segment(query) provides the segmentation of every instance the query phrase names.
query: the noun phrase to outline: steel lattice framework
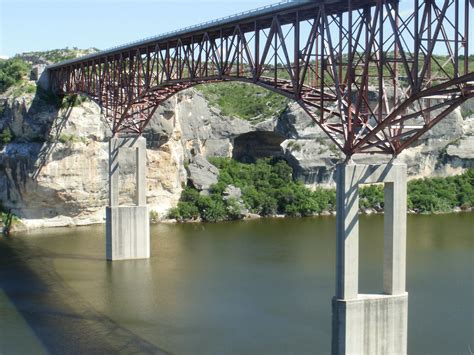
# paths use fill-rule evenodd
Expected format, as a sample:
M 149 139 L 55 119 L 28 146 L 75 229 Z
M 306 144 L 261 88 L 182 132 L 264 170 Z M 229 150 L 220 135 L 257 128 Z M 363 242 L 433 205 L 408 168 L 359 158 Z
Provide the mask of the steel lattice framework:
M 142 133 L 159 105 L 177 92 L 202 83 L 229 81 L 241 81 L 256 84 L 297 101 L 302 107 L 348 157 L 356 153 L 381 153 L 397 155 L 464 102 L 474 97 L 474 57 L 469 55 L 469 20 L 473 10 L 468 0 L 412 0 L 400 7 L 398 0 L 301 0 L 281 3 L 271 7 L 128 45 L 49 67 L 52 89 L 59 95 L 79 93 L 87 95 L 98 103 L 111 124 L 114 134 L 125 132 Z

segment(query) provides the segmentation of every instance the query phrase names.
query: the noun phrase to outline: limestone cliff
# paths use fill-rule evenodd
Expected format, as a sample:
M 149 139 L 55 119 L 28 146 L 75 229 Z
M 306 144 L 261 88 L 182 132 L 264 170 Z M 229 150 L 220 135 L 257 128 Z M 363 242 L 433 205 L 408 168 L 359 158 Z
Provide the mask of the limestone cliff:
M 282 157 L 293 167 L 296 178 L 302 180 L 307 186 L 332 185 L 335 166 L 342 158 L 342 154 L 326 135 L 296 103 L 290 104 L 288 108 L 282 115 L 253 123 L 235 118 L 223 117 L 217 108 L 209 106 L 203 97 L 194 91 L 189 91 L 180 95 L 181 100 L 176 111 L 183 128 L 183 141 L 188 151 L 207 156 L 227 156 L 246 162 L 251 162 L 261 157 L 276 156 Z M 442 121 L 432 130 L 420 139 L 417 144 L 406 150 L 398 159 L 408 165 L 410 178 L 416 178 L 432 176 L 443 176 L 461 173 L 464 169 L 474 167 L 474 100 L 471 100 L 455 111 Z M 354 161 L 371 163 L 387 161 L 389 157 L 379 155 L 377 156 L 355 156 Z
M 29 94 L 22 97 L 2 100 L 3 112 L 0 121 L 0 132 L 9 129 L 13 139 L 9 144 L 4 144 L 0 153 L 0 198 L 5 208 L 11 209 L 22 221 L 27 228 L 57 226 L 80 225 L 103 222 L 108 195 L 108 140 L 110 130 L 98 107 L 91 102 L 85 102 L 76 107 L 68 107 L 57 110 L 44 103 L 38 104 Z M 161 109 L 147 131 L 149 138 L 149 148 L 147 152 L 148 166 L 148 201 L 151 209 L 162 215 L 170 208 L 176 204 L 186 179 L 186 173 L 184 167 L 184 150 L 181 141 L 181 130 L 180 125 L 174 114 L 170 115 L 169 107 L 175 108 L 174 98 Z M 132 201 L 135 187 L 134 172 L 130 157 L 125 154 L 120 160 L 121 168 L 121 203 L 126 204 Z
M 0 132 L 10 131 L 12 140 L 6 144 L 0 143 L 0 199 L 6 208 L 10 208 L 20 217 L 27 228 L 103 223 L 104 219 L 104 207 L 107 203 L 108 138 L 110 130 L 98 107 L 92 102 L 86 101 L 77 106 L 68 106 L 58 109 L 31 94 L 14 98 L 7 95 L 0 98 Z M 148 163 L 148 201 L 150 208 L 163 218 L 167 210 L 176 205 L 183 187 L 189 182 L 184 164 L 195 156 L 226 156 L 249 162 L 265 156 L 281 156 L 293 166 L 296 178 L 303 180 L 307 185 L 332 184 L 333 169 L 342 156 L 325 135 L 294 103 L 280 116 L 254 122 L 223 116 L 217 107 L 212 107 L 197 90 L 188 90 L 170 99 L 157 111 L 146 132 L 148 143 L 147 159 Z M 474 165 L 474 102 L 469 103 L 449 116 L 415 146 L 407 150 L 399 159 L 407 163 L 411 177 L 454 174 Z M 121 170 L 121 204 L 132 202 L 134 187 L 134 172 L 130 157 L 125 154 L 120 158 Z M 369 157 L 364 160 L 378 160 L 382 157 Z

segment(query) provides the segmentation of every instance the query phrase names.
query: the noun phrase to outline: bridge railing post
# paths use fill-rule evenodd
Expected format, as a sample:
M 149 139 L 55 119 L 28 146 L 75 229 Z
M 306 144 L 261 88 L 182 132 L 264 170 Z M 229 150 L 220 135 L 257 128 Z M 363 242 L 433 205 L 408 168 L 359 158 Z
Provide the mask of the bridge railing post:
M 140 259 L 146 259 L 150 257 L 150 246 L 149 213 L 146 203 L 146 140 L 144 137 L 124 138 L 114 138 L 110 138 L 109 147 L 109 205 L 106 209 L 106 258 L 110 261 Z M 120 206 L 119 190 L 120 165 L 119 160 L 120 150 L 129 148 L 135 149 L 136 179 L 135 206 Z
M 337 167 L 336 176 L 337 187 L 336 278 L 336 295 L 333 300 L 333 330 L 332 351 L 333 355 L 350 354 L 407 354 L 407 333 L 408 295 L 405 290 L 406 248 L 406 165 L 398 164 L 373 165 L 342 164 Z M 368 295 L 359 293 L 359 184 L 384 183 L 385 189 L 383 293 Z

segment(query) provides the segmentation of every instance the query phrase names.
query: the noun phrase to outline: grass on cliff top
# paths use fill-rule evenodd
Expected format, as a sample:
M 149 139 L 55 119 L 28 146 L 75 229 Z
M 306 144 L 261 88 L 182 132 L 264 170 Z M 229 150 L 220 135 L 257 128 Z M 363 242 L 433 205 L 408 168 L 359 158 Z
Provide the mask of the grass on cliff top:
M 28 81 L 32 67 L 32 62 L 41 61 L 52 63 L 60 62 L 66 60 L 97 52 L 98 50 L 94 48 L 90 49 L 82 50 L 75 48 L 71 49 L 67 48 L 47 51 L 35 52 L 31 52 L 19 54 L 12 58 L 4 60 L 0 60 L 0 94 L 5 93 L 9 88 L 13 87 L 12 96 L 18 96 L 24 93 L 36 93 L 36 86 Z
M 289 100 L 282 96 L 266 89 L 251 84 L 239 83 L 220 83 L 216 84 L 197 85 L 196 89 L 201 92 L 210 105 L 219 109 L 223 115 L 251 121 L 259 122 L 271 117 L 278 116 L 288 107 Z
M 28 61 L 35 59 L 45 61 L 51 63 L 56 63 L 76 58 L 90 54 L 100 51 L 96 48 L 84 49 L 79 49 L 76 47 L 71 48 L 67 47 L 63 49 L 57 49 L 45 51 L 35 51 L 22 53 L 15 56 L 15 58 L 22 59 Z

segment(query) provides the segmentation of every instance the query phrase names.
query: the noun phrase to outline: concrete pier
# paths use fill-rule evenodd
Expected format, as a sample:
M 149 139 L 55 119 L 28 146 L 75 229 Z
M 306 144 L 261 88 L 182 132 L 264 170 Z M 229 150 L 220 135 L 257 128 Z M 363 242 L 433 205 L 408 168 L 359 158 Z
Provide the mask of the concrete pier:
M 332 355 L 353 354 L 407 354 L 407 332 L 408 298 L 405 285 L 406 269 L 406 165 L 397 164 L 371 165 L 342 164 L 337 167 L 337 198 L 336 295 L 333 300 L 333 330 Z M 359 184 L 384 183 L 384 256 L 382 293 L 373 295 L 360 294 L 358 285 L 359 281 Z
M 146 203 L 146 139 L 142 137 L 135 137 L 133 138 L 112 138 L 109 143 L 109 205 L 106 210 L 106 256 L 109 261 L 141 259 L 146 259 L 150 257 L 150 246 L 149 213 Z M 121 149 L 134 149 L 136 156 L 136 181 L 135 206 L 119 206 L 119 175 L 120 171 L 119 156 Z

